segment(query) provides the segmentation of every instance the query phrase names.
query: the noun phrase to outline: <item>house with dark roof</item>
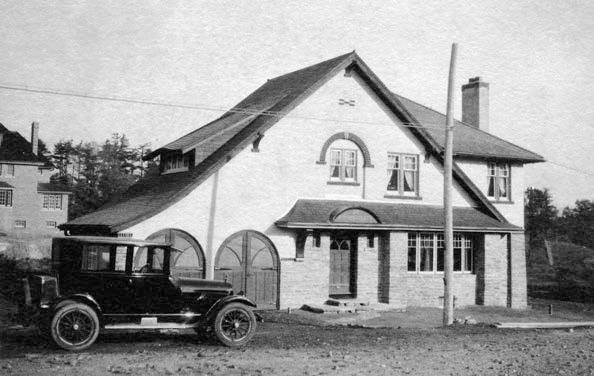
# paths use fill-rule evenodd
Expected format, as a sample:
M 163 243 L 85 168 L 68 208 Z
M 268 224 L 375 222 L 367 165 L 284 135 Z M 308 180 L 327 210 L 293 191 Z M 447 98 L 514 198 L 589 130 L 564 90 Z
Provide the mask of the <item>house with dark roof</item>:
M 330 297 L 373 303 L 388 303 L 395 307 L 442 306 L 444 257 L 443 236 L 443 162 L 445 115 L 391 92 L 354 51 L 268 81 L 219 118 L 150 153 L 146 159 L 159 159 L 161 174 L 143 179 L 131 187 L 119 200 L 61 226 L 67 235 L 117 235 L 168 241 L 184 252 L 178 261 L 185 271 L 211 279 L 227 280 L 263 308 L 285 308 L 324 302 Z M 457 306 L 480 304 L 521 308 L 526 306 L 526 276 L 523 219 L 523 165 L 543 161 L 543 157 L 488 133 L 488 84 L 476 77 L 463 86 L 463 120 L 455 122 L 454 161 L 454 293 Z
M 35 121 L 31 128 L 31 141 L 29 142 L 17 132 L 12 132 L 0 123 L 0 232 L 4 233 L 5 237 L 0 238 L 0 250 L 5 250 L 19 243 L 15 248 L 26 249 L 28 253 L 17 256 L 49 256 L 52 237 L 60 234 L 59 225 L 67 221 L 69 192 L 64 188 L 50 183 L 50 177 L 53 166 L 45 156 L 38 152 L 38 142 L 39 125 Z

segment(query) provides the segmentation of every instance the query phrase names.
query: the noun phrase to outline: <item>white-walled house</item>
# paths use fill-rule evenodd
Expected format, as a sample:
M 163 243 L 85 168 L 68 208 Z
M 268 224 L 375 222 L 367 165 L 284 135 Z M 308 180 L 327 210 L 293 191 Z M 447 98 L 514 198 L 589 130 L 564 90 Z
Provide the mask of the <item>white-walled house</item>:
M 144 179 L 130 188 L 119 201 L 60 226 L 67 234 L 112 235 L 167 240 L 184 251 L 183 258 L 187 271 L 210 278 L 226 279 L 263 308 L 299 307 L 306 303 L 322 303 L 331 297 L 388 303 L 396 307 L 441 305 L 443 292 L 443 156 L 445 116 L 389 91 L 357 54 L 353 52 L 270 80 L 220 118 L 160 148 L 147 157 L 160 159 L 161 175 Z M 454 293 L 457 305 L 484 304 L 522 308 L 526 306 L 526 277 L 523 220 L 523 164 L 543 161 L 542 157 L 487 133 L 483 128 L 488 126 L 488 85 L 476 77 L 463 87 L 464 122 L 456 122 L 454 149 Z

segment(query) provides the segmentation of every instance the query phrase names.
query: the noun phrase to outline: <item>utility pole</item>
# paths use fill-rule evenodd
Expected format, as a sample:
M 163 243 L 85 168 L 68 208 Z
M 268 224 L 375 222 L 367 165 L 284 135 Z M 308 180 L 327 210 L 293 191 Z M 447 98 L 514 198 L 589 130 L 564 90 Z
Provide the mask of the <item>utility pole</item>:
M 444 211 L 445 215 L 444 236 L 445 255 L 444 260 L 444 297 L 443 320 L 443 326 L 452 325 L 454 312 L 452 288 L 453 282 L 453 221 L 452 198 L 452 170 L 453 158 L 452 154 L 453 142 L 453 96 L 455 76 L 455 69 L 457 50 L 457 43 L 452 44 L 450 67 L 448 82 L 447 108 L 446 119 L 444 162 Z

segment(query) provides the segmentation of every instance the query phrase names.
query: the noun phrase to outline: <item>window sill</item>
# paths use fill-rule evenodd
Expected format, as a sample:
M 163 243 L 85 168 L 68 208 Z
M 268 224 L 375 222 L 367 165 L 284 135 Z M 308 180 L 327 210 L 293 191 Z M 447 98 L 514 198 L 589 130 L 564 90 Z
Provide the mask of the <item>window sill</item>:
M 360 183 L 358 182 L 353 182 L 335 181 L 329 181 L 328 180 L 327 185 L 335 185 L 352 186 L 360 186 Z
M 508 200 L 496 200 L 490 199 L 489 201 L 494 204 L 498 204 L 511 205 L 515 204 L 514 201 Z
M 408 276 L 409 275 L 428 276 L 437 276 L 442 277 L 444 273 L 443 271 L 407 271 Z M 457 275 L 475 275 L 476 273 L 469 271 L 454 271 L 453 273 Z
M 281 258 L 281 261 L 287 261 L 300 262 L 304 262 L 304 258 Z
M 398 195 L 386 194 L 385 193 L 384 198 L 397 199 L 419 200 L 423 200 L 421 196 L 414 196 Z

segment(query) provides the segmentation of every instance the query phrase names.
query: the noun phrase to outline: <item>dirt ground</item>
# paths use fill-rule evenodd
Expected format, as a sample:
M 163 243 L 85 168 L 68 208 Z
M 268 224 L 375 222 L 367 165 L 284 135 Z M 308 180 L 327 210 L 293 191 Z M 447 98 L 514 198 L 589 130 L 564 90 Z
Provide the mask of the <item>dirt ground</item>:
M 594 375 L 594 329 L 586 328 L 571 330 L 508 330 L 496 329 L 486 324 L 470 325 L 457 325 L 447 328 L 435 328 L 433 324 L 412 327 L 402 324 L 407 320 L 394 321 L 396 316 L 377 316 L 371 319 L 370 326 L 382 326 L 383 317 L 392 327 L 360 327 L 367 320 L 346 322 L 345 318 L 355 316 L 331 317 L 302 313 L 275 312 L 265 315 L 266 322 L 260 324 L 256 335 L 251 343 L 243 349 L 232 350 L 213 343 L 200 341 L 193 332 L 103 334 L 90 349 L 83 353 L 70 353 L 60 350 L 39 338 L 34 330 L 0 330 L 0 375 L 111 375 L 115 374 L 146 375 L 426 375 Z M 435 314 L 430 310 L 409 311 L 409 322 L 427 322 Z M 502 312 L 483 309 L 482 313 L 493 319 L 501 319 Z M 592 321 L 592 310 L 581 310 L 582 319 Z M 507 312 L 512 321 L 529 314 Z M 574 319 L 580 316 L 580 311 L 574 307 L 569 318 Z M 469 312 L 480 318 L 481 310 Z M 560 316 L 564 309 L 561 304 L 558 309 Z M 457 311 L 465 315 L 470 311 Z M 344 325 L 335 325 L 341 320 Z

